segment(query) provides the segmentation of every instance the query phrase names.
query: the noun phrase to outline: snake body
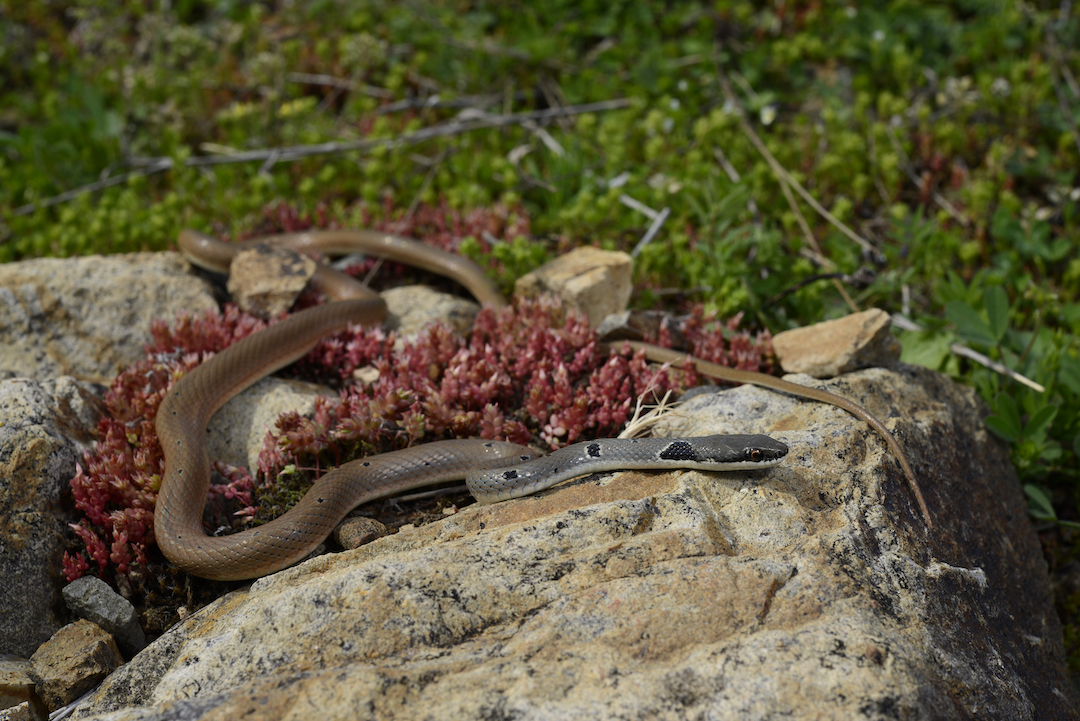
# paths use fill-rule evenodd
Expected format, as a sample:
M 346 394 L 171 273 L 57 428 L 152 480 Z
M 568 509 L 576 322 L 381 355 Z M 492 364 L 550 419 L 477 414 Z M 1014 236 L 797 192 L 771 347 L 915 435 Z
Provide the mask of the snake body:
M 217 580 L 239 580 L 259 577 L 285 568 L 309 555 L 358 504 L 440 482 L 462 479 L 471 470 L 527 461 L 537 456 L 530 448 L 507 442 L 465 439 L 430 443 L 346 463 L 320 477 L 296 506 L 280 517 L 264 525 L 227 536 L 207 536 L 202 527 L 202 512 L 209 483 L 209 457 L 178 469 L 175 480 L 184 482 L 163 483 L 155 513 L 155 537 L 165 556 L 194 575 Z M 174 460 L 193 448 L 194 437 L 188 436 L 172 453 Z M 194 484 L 191 473 L 200 476 Z
M 530 448 L 504 442 L 461 440 L 428 444 L 348 463 L 322 476 L 294 509 L 265 526 L 222 537 L 208 537 L 202 528 L 202 512 L 210 479 L 210 461 L 205 441 L 207 421 L 222 404 L 255 381 L 303 357 L 325 335 L 353 323 L 377 323 L 386 315 L 383 299 L 348 276 L 321 264 L 311 283 L 336 301 L 302 311 L 234 344 L 176 381 L 159 409 L 155 423 L 165 458 L 165 471 L 155 510 L 155 539 L 167 558 L 197 576 L 225 580 L 254 578 L 279 570 L 304 558 L 355 505 L 429 484 L 466 477 L 471 490 L 481 503 L 520 497 L 573 477 L 602 470 L 633 468 L 703 468 L 711 470 L 770 467 L 787 454 L 787 446 L 766 436 L 714 436 L 690 439 L 601 440 L 576 444 L 538 459 Z M 446 275 L 464 285 L 480 301 L 500 308 L 506 301 L 478 267 L 467 260 L 414 241 L 369 231 L 319 231 L 273 237 L 274 244 L 336 252 L 368 252 Z M 690 358 L 702 374 L 737 383 L 751 383 L 838 406 L 871 424 L 883 437 L 900 460 L 929 526 L 929 515 L 907 460 L 887 429 L 860 405 L 821 390 L 804 387 L 768 375 L 736 370 Z M 241 244 L 225 244 L 193 231 L 182 231 L 177 245 L 197 265 L 224 273 Z M 643 344 L 648 358 L 664 362 L 689 358 L 681 353 Z
M 480 503 L 492 503 L 525 496 L 578 476 L 605 471 L 639 469 L 688 468 L 713 471 L 755 469 L 776 465 L 788 454 L 788 446 L 766 435 L 714 435 L 690 438 L 601 439 L 574 444 L 535 459 L 521 462 L 509 467 L 478 468 L 470 470 L 465 479 L 471 493 Z

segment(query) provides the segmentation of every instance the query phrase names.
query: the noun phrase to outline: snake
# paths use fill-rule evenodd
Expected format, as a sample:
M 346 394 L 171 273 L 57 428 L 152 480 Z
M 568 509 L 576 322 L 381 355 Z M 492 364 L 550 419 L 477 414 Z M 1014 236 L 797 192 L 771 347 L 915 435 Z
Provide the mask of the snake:
M 441 482 L 463 479 L 480 504 L 503 501 L 537 492 L 569 479 L 595 472 L 624 469 L 687 468 L 722 470 L 765 468 L 779 463 L 789 451 L 784 443 L 763 435 L 719 435 L 677 439 L 601 439 L 574 444 L 542 456 L 526 446 L 503 441 L 463 439 L 427 443 L 346 463 L 322 475 L 294 508 L 266 524 L 226 536 L 208 536 L 202 526 L 202 515 L 210 482 L 210 461 L 205 432 L 212 415 L 228 400 L 260 379 L 304 357 L 324 336 L 352 324 L 377 324 L 386 317 L 386 304 L 377 293 L 329 266 L 320 263 L 309 285 L 327 295 L 331 302 L 309 308 L 240 340 L 175 380 L 157 412 L 155 424 L 165 466 L 154 512 L 154 538 L 168 560 L 194 575 L 214 580 L 243 580 L 261 577 L 297 563 L 309 555 L 353 508 L 363 503 Z M 361 252 L 423 268 L 455 280 L 482 303 L 498 308 L 508 304 L 496 286 L 473 261 L 414 240 L 371 230 L 332 230 L 285 234 L 228 244 L 192 230 L 182 230 L 176 243 L 193 265 L 225 274 L 236 252 L 263 243 L 331 255 Z M 840 407 L 869 424 L 882 436 L 904 469 L 928 528 L 931 518 L 909 462 L 889 430 L 868 411 L 849 399 L 765 374 L 730 368 L 657 346 L 626 341 L 652 361 L 692 363 L 700 373 L 723 381 L 752 384 Z

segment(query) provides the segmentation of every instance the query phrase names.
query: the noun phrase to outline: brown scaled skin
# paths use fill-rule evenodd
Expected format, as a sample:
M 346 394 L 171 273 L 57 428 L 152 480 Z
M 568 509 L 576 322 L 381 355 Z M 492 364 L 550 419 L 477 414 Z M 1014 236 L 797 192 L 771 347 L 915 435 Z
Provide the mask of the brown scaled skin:
M 477 440 L 463 440 L 429 444 L 349 463 L 323 476 L 295 508 L 269 524 L 229 536 L 207 537 L 202 527 L 202 512 L 210 479 L 210 461 L 204 439 L 209 418 L 225 402 L 257 380 L 305 356 L 323 336 L 353 324 L 378 324 L 386 315 L 383 299 L 347 275 L 321 265 L 312 282 L 333 301 L 301 312 L 227 348 L 177 381 L 158 410 L 156 429 L 164 452 L 166 469 L 155 512 L 155 538 L 166 557 L 192 574 L 214 579 L 233 580 L 260 577 L 300 561 L 324 539 L 347 512 L 360 503 L 440 481 L 464 477 L 464 468 L 505 465 L 507 457 L 536 455 L 524 446 Z M 177 240 L 182 252 L 198 266 L 226 273 L 233 256 L 244 247 L 261 242 L 333 254 L 359 251 L 398 261 L 448 276 L 465 286 L 480 302 L 502 308 L 507 303 L 493 283 L 469 260 L 414 241 L 372 231 L 317 231 L 264 238 L 240 244 L 227 244 L 186 229 Z M 903 467 L 928 528 L 931 524 L 928 510 L 909 463 L 892 435 L 872 414 L 848 399 L 762 374 L 728 368 L 648 344 L 632 343 L 633 348 L 644 350 L 647 358 L 659 362 L 691 361 L 703 375 L 734 383 L 747 383 L 835 405 L 866 421 L 883 437 Z
M 468 468 L 504 465 L 507 459 L 533 458 L 532 450 L 512 443 L 468 440 L 428 444 L 346 464 L 323 476 L 295 508 L 269 524 L 228 536 L 207 537 L 202 527 L 202 512 L 210 479 L 210 461 L 204 437 L 210 417 L 229 399 L 259 379 L 304 357 L 324 336 L 352 324 L 375 324 L 386 316 L 384 300 L 346 275 L 321 266 L 315 280 L 330 297 L 347 298 L 303 311 L 234 344 L 175 382 L 159 409 L 155 423 L 165 457 L 165 472 L 155 511 L 155 539 L 167 558 L 195 575 L 224 581 L 259 577 L 296 563 L 310 553 L 357 504 L 414 488 L 463 477 Z M 322 237 L 334 244 L 324 252 L 342 248 L 341 239 L 355 236 L 347 251 L 375 252 L 406 263 L 445 268 L 447 274 L 489 302 L 504 305 L 505 301 L 479 268 L 463 259 L 413 241 L 367 232 L 330 231 L 274 237 L 274 243 L 307 247 Z M 182 232 L 178 243 L 182 251 L 203 267 L 227 272 L 232 256 L 245 246 L 222 243 L 192 231 Z

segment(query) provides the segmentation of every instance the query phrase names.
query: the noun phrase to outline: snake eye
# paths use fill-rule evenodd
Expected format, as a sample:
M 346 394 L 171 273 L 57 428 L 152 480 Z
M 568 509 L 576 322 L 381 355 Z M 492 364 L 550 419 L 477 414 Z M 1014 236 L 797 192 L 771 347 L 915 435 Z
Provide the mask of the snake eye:
M 756 462 L 761 460 L 763 455 L 761 449 L 750 449 L 749 454 L 750 460 Z

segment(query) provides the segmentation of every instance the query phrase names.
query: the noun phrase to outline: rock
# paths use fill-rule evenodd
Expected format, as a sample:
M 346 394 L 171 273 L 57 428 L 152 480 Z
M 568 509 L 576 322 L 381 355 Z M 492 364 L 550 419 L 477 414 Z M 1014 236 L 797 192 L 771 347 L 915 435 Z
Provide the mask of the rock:
M 623 312 L 632 292 L 632 258 L 624 252 L 606 251 L 591 247 L 580 247 L 519 278 L 515 285 L 515 296 L 527 298 L 537 297 L 545 293 L 552 293 L 560 298 L 566 306 L 580 311 L 588 317 L 591 326 L 597 327 L 609 314 Z
M 380 376 L 380 371 L 376 367 L 368 365 L 354 369 L 352 373 L 352 379 L 362 385 L 374 385 L 378 380 Z
M 547 719 L 642 718 L 1075 718 L 1076 693 L 1066 675 L 1060 627 L 1050 601 L 1046 569 L 1006 447 L 984 430 L 985 409 L 972 391 L 926 369 L 901 366 L 846 375 L 819 385 L 864 404 L 894 430 L 917 470 L 936 526 L 928 533 L 897 463 L 874 432 L 838 408 L 747 386 L 695 399 L 666 420 L 665 433 L 768 432 L 792 447 L 786 462 L 769 470 L 718 474 L 630 472 L 585 477 L 529 498 L 483 507 L 472 506 L 429 525 L 376 540 L 353 551 L 320 556 L 234 592 L 175 627 L 112 675 L 75 713 L 76 718 L 138 719 L 280 717 L 355 718 L 357 714 L 385 719 L 424 717 Z
M 0 711 L 0 721 L 47 721 L 50 715 L 46 707 L 39 700 L 35 703 L 37 708 L 31 708 L 31 701 L 23 702 L 17 705 Z
M 673 348 L 686 348 L 685 335 L 682 330 L 682 325 L 686 318 L 672 315 L 664 311 L 636 310 L 626 310 L 606 317 L 596 329 L 598 342 L 615 343 L 622 340 L 631 340 L 640 341 L 658 337 L 662 328 L 669 334 Z
M 110 634 L 125 651 L 132 655 L 145 646 L 145 636 L 139 625 L 134 606 L 102 580 L 93 576 L 84 576 L 63 587 L 62 595 L 69 609 L 77 616 L 93 622 Z
M 237 466 L 244 466 L 254 473 L 267 431 L 275 430 L 278 417 L 285 411 L 295 411 L 310 418 L 313 413 L 315 398 L 321 395 L 338 395 L 329 388 L 308 382 L 267 377 L 263 379 L 231 399 L 214 414 L 208 426 L 208 447 L 210 458 Z
M 36 716 L 32 715 L 27 701 L 19 704 L 5 709 L 0 710 L 0 721 L 45 721 L 50 716 L 42 704 L 42 715 Z
M 362 516 L 355 516 L 344 519 L 334 530 L 333 535 L 336 542 L 345 549 L 355 549 L 389 533 L 389 529 L 382 523 L 374 519 Z
M 62 607 L 59 588 L 53 580 L 59 577 L 68 517 L 61 504 L 83 450 L 88 447 L 101 410 L 103 387 L 65 377 L 41 383 L 25 378 L 0 381 L 0 652 L 28 657 L 63 624 L 58 612 Z
M 144 357 L 143 346 L 151 341 L 150 322 L 156 318 L 172 319 L 180 309 L 196 312 L 215 306 L 209 286 L 188 272 L 188 264 L 177 253 L 137 253 L 104 257 L 92 256 L 66 259 L 44 258 L 0 265 L 0 378 L 22 376 L 43 379 L 65 375 L 108 384 L 121 370 Z
M 433 290 L 425 286 L 406 286 L 383 291 L 382 296 L 387 303 L 389 314 L 386 325 L 400 336 L 406 339 L 416 336 L 426 326 L 434 322 L 447 324 L 455 335 L 464 336 L 469 333 L 480 306 L 473 301 Z
M 51 712 L 69 703 L 102 681 L 108 674 L 122 664 L 123 660 L 112 636 L 90 621 L 81 619 L 62 628 L 48 641 L 37 650 L 31 658 L 30 676 L 34 680 L 38 694 Z
M 773 346 L 781 366 L 787 373 L 805 373 L 816 378 L 831 378 L 844 373 L 869 367 L 890 367 L 899 362 L 901 348 L 899 340 L 892 334 L 889 314 L 879 309 L 872 309 L 841 318 L 783 332 L 773 338 Z
M 231 262 L 227 289 L 241 309 L 264 319 L 276 317 L 288 310 L 305 287 L 317 268 L 317 263 L 312 259 L 291 249 L 263 244 L 240 250 Z
M 8 709 L 22 704 L 26 704 L 28 712 L 31 699 L 36 699 L 34 682 L 30 677 L 30 663 L 28 659 L 4 654 L 0 654 L 0 709 Z

